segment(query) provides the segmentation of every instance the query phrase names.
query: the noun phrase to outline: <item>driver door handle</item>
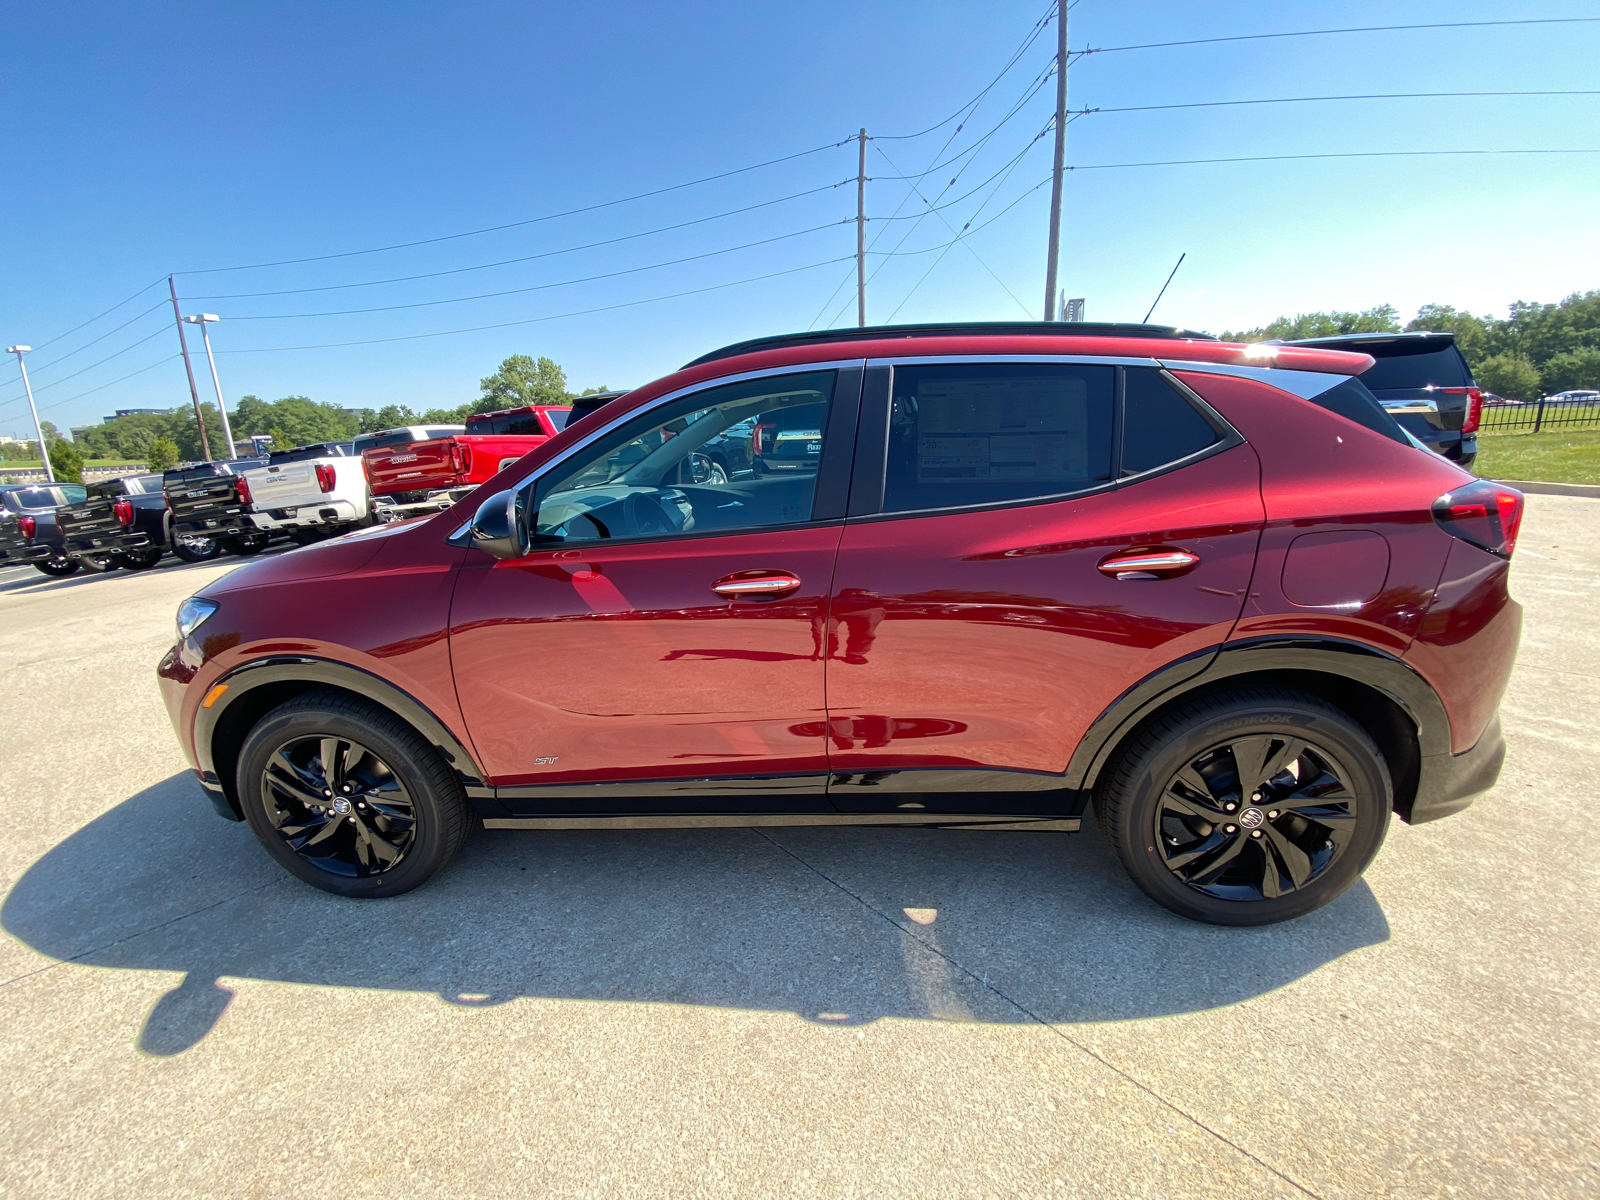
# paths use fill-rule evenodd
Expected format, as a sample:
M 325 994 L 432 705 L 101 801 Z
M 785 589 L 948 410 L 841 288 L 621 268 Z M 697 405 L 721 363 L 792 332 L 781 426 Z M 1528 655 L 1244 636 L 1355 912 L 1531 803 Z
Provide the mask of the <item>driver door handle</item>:
M 1177 549 L 1161 549 L 1156 550 L 1129 552 L 1114 555 L 1098 564 L 1098 571 L 1119 580 L 1157 579 L 1174 577 L 1188 572 L 1200 562 L 1199 556 L 1188 551 Z
M 740 572 L 725 576 L 713 583 L 712 588 L 718 595 L 728 599 L 771 597 L 787 595 L 799 589 L 802 580 L 790 571 L 760 569 Z

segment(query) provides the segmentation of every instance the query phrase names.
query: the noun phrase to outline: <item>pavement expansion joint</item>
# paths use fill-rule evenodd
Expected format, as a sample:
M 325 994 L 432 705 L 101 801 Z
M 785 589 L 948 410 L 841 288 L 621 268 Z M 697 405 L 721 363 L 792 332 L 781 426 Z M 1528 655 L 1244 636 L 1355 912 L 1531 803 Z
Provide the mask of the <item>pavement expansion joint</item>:
M 104 952 L 216 908 L 248 895 L 289 882 L 290 876 L 258 884 L 148 927 L 123 936 L 105 944 L 87 949 L 79 953 L 22 973 L 0 982 L 0 988 L 23 980 Z
M 1303 1194 L 1316 1200 L 1325 1200 L 1320 1194 L 1269 1163 L 1209 1125 L 1155 1089 L 1124 1070 L 1090 1047 L 1076 1040 L 1058 1026 L 1042 1017 L 992 983 L 988 972 L 977 973 L 916 932 L 915 928 L 899 920 L 844 884 L 809 862 L 762 829 L 752 827 L 751 832 L 760 837 L 931 953 L 1026 1017 L 1151 1098 L 1176 1115 Z

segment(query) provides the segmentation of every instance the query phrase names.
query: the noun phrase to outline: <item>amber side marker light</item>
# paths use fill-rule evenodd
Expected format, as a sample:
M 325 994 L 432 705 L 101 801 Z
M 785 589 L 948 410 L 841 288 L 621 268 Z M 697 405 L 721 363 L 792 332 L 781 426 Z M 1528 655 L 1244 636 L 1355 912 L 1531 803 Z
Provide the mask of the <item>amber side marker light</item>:
M 211 689 L 203 700 L 201 707 L 208 709 L 212 707 L 215 703 L 228 689 L 230 685 L 224 684 L 218 684 Z

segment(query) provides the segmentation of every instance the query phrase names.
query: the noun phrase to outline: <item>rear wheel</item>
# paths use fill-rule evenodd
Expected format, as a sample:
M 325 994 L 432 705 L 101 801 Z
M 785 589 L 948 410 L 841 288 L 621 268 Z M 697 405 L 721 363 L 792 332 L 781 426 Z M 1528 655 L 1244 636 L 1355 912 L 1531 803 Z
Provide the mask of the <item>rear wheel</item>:
M 1181 705 L 1140 732 L 1108 769 L 1095 793 L 1099 817 L 1126 871 L 1148 895 L 1180 916 L 1223 925 L 1260 925 L 1295 918 L 1335 899 L 1359 877 L 1381 846 L 1394 800 L 1386 763 L 1369 736 L 1345 714 L 1313 696 L 1264 687 L 1222 694 Z
M 365 897 L 401 894 L 429 880 L 456 854 L 473 823 L 461 787 L 436 750 L 404 722 L 382 708 L 338 692 L 316 690 L 289 701 L 268 713 L 247 737 L 238 760 L 239 793 L 245 817 L 267 852 L 303 881 L 340 896 Z
M 216 538 L 182 534 L 172 537 L 172 553 L 180 560 L 189 563 L 206 562 L 219 557 L 222 552 L 222 546 Z
M 63 577 L 71 575 L 79 570 L 79 563 L 61 556 L 48 559 L 34 561 L 32 565 L 41 572 L 51 577 Z

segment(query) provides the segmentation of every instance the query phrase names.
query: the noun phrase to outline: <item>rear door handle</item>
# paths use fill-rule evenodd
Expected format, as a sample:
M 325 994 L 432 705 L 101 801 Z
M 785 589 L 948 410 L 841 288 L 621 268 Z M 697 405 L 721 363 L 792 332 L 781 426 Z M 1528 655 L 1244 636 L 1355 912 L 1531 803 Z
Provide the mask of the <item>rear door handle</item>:
M 1118 580 L 1157 579 L 1174 577 L 1188 572 L 1200 562 L 1199 556 L 1185 550 L 1163 549 L 1116 554 L 1098 564 L 1099 571 Z
M 798 590 L 802 581 L 797 575 L 787 571 L 763 569 L 757 569 L 727 575 L 713 583 L 712 590 L 726 599 L 780 597 Z

